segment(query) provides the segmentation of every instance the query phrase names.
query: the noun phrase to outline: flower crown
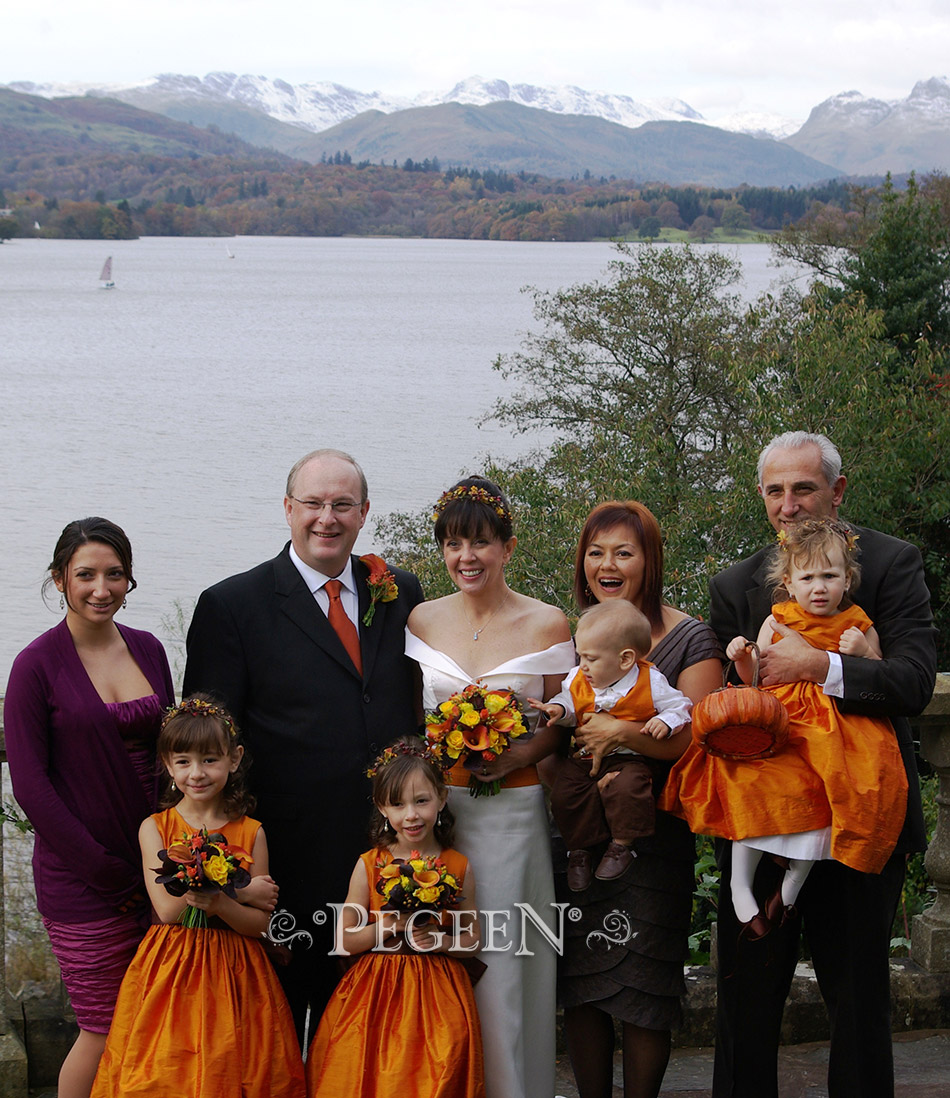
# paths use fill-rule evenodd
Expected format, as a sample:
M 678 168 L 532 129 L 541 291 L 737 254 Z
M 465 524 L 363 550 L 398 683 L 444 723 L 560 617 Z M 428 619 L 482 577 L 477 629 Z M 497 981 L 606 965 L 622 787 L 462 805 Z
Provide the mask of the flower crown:
M 393 761 L 401 757 L 414 757 L 426 762 L 441 766 L 439 760 L 433 751 L 422 741 L 412 742 L 412 740 L 398 740 L 383 750 L 366 771 L 367 777 L 373 778 Z
M 235 725 L 231 716 L 225 708 L 196 697 L 183 700 L 178 706 L 168 708 L 160 726 L 164 729 L 171 719 L 180 714 L 186 714 L 220 720 L 224 725 L 229 737 L 233 739 L 237 734 Z
M 845 542 L 848 552 L 854 554 L 860 536 L 845 524 L 836 520 L 802 520 L 809 523 L 812 529 L 828 528 L 841 536 Z M 778 532 L 776 539 L 780 549 L 784 552 L 789 552 L 790 535 L 785 528 Z
M 482 486 L 474 485 L 459 485 L 443 492 L 436 504 L 432 516 L 433 521 L 437 520 L 446 507 L 454 501 L 469 498 L 477 502 L 490 507 L 500 516 L 508 522 L 512 522 L 512 513 L 501 496 L 492 493 Z

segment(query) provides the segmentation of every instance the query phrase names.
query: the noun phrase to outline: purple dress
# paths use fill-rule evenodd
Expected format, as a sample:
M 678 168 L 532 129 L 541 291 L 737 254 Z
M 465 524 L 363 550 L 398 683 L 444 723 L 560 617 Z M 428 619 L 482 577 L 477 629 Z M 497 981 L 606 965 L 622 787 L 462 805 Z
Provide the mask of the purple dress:
M 149 919 L 137 834 L 141 821 L 154 810 L 157 781 L 153 759 L 162 710 L 175 700 L 164 649 L 152 634 L 118 625 L 132 657 L 152 687 L 153 694 L 111 707 L 101 700 L 79 658 L 65 620 L 34 641 L 15 659 L 9 678 L 4 713 L 6 745 L 15 797 L 35 829 L 33 864 L 38 909 L 43 917 L 81 1028 L 96 1032 L 107 1032 L 119 982 Z M 126 741 L 135 741 L 131 753 Z

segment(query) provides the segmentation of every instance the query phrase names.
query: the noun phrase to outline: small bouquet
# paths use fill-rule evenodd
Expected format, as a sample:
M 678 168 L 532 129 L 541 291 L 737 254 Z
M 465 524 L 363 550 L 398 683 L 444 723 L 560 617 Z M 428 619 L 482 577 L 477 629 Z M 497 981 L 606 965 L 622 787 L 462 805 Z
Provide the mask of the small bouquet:
M 503 753 L 510 745 L 512 740 L 527 732 L 523 712 L 515 695 L 509 690 L 492 691 L 480 685 L 470 685 L 426 714 L 426 738 L 433 752 L 444 765 L 451 765 L 464 755 L 464 767 L 473 773 L 469 781 L 469 792 L 472 797 L 495 795 L 500 791 L 500 781 L 480 782 L 473 772 Z
M 441 911 L 456 906 L 461 898 L 458 881 L 448 870 L 444 862 L 436 856 L 424 857 L 414 850 L 407 861 L 400 859 L 377 863 L 378 877 L 376 891 L 386 900 L 381 909 L 385 911 L 410 912 L 425 908 Z
M 162 865 L 155 870 L 157 883 L 162 884 L 172 896 L 182 897 L 191 889 L 201 889 L 222 892 L 235 899 L 235 890 L 247 885 L 252 877 L 240 862 L 253 863 L 250 854 L 242 848 L 228 844 L 224 836 L 202 829 L 189 834 L 183 834 L 182 840 L 157 853 Z M 206 928 L 208 924 L 206 911 L 187 904 L 180 918 L 182 925 L 192 928 Z

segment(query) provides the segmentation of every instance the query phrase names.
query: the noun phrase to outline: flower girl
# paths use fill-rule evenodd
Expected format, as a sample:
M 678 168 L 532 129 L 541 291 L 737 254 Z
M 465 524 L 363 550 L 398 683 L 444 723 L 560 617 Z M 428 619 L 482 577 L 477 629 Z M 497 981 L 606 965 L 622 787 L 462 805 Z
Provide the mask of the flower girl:
M 370 834 L 374 847 L 362 855 L 354 868 L 336 935 L 340 954 L 361 955 L 335 989 L 310 1048 L 307 1064 L 308 1094 L 317 1098 L 484 1098 L 480 1029 L 469 973 L 460 959 L 471 956 L 480 944 L 474 879 L 465 857 L 450 848 L 453 828 L 442 771 L 421 740 L 406 737 L 385 750 L 372 769 L 374 813 Z M 464 898 L 464 911 L 452 910 Z M 437 912 L 435 923 L 425 910 Z
M 789 742 L 773 757 L 749 761 L 716 758 L 693 743 L 672 769 L 658 806 L 685 817 L 693 831 L 733 839 L 731 893 L 742 937 L 755 942 L 796 914 L 795 903 L 815 860 L 831 858 L 863 873 L 880 873 L 895 846 L 905 814 L 907 779 L 893 727 L 888 719 L 841 711 L 819 683 L 802 681 L 768 686 L 789 713 Z M 868 616 L 849 598 L 860 578 L 855 534 L 845 524 L 832 520 L 805 519 L 792 525 L 779 539 L 767 577 L 784 599 L 773 607 L 756 640 L 760 651 L 792 631 L 817 649 L 870 659 L 882 659 L 880 643 Z M 764 852 L 788 866 L 779 886 L 760 907 L 751 890 L 755 872 Z M 725 651 L 746 683 L 753 678 L 749 640 L 740 636 L 732 640 Z
M 157 922 L 149 929 L 123 981 L 112 1025 L 92 1091 L 93 1098 L 209 1098 L 303 1098 L 305 1090 L 303 1067 L 289 1007 L 260 940 L 276 902 L 277 887 L 267 874 L 268 848 L 260 824 L 244 814 L 252 803 L 243 783 L 246 760 L 231 716 L 205 695 L 193 695 L 167 714 L 156 750 L 171 779 L 166 810 L 144 820 L 139 835 L 147 887 Z

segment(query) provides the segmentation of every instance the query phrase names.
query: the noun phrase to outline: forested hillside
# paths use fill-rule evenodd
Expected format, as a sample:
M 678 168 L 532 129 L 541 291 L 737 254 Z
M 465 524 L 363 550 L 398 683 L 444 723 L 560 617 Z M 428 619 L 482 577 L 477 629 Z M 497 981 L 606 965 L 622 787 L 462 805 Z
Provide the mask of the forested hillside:
M 0 235 L 119 239 L 145 235 L 370 235 L 559 241 L 638 236 L 651 239 L 664 231 L 688 231 L 696 240 L 708 240 L 716 231 L 775 230 L 802 217 L 816 200 L 846 205 L 848 193 L 840 181 L 809 188 L 644 185 L 584 171 L 562 180 L 530 172 L 449 166 L 434 148 L 430 159 L 355 163 L 347 149 L 332 150 L 320 164 L 308 164 L 219 133 L 213 127 L 203 130 L 116 101 L 92 97 L 48 100 L 0 89 Z

